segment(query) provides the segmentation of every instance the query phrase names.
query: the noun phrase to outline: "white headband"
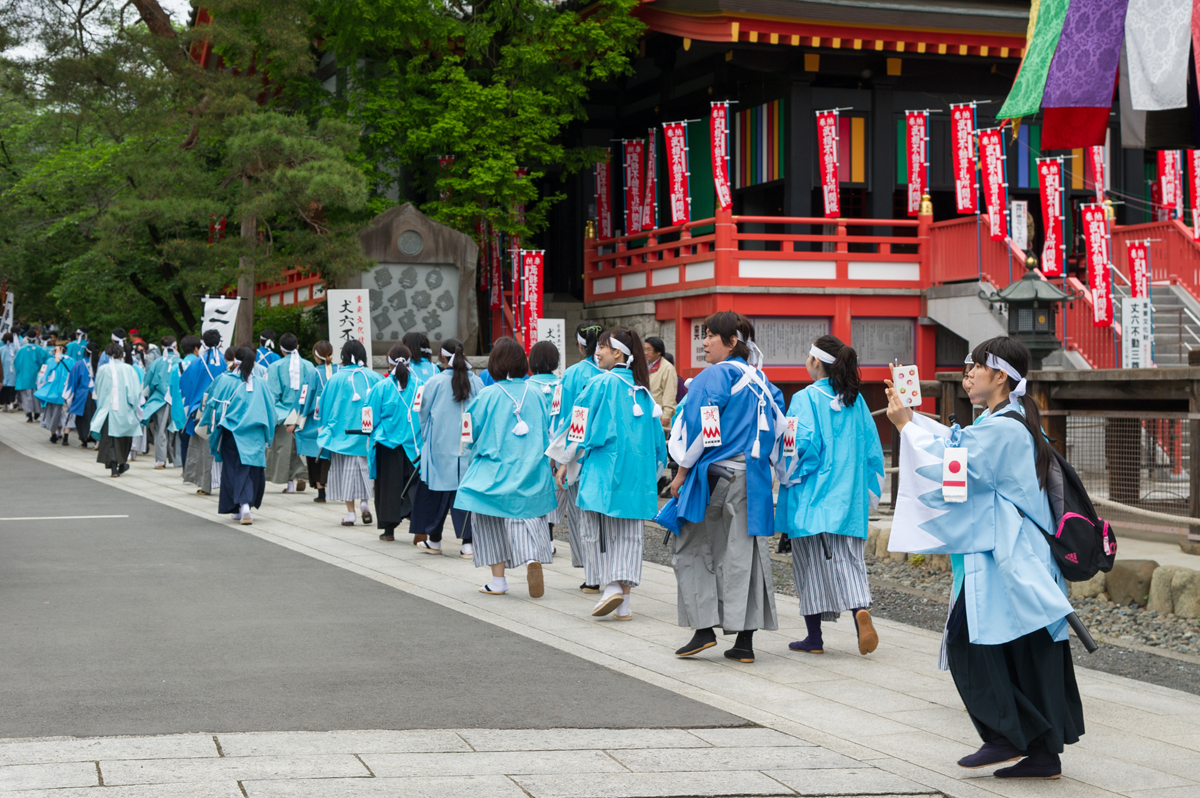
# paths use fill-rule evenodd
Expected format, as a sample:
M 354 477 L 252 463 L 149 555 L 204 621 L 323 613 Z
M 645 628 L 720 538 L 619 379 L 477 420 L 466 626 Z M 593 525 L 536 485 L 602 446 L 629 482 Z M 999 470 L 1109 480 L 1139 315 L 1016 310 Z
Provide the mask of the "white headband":
M 825 364 L 832 364 L 836 361 L 836 357 L 817 347 L 813 344 L 810 348 L 810 355 Z
M 421 347 L 420 351 L 425 354 L 430 355 L 431 355 L 433 350 L 430 348 Z
M 401 357 L 394 360 L 389 356 L 387 359 L 390 366 L 394 367 L 402 363 L 407 367 L 410 361 L 406 358 Z
M 291 349 L 283 348 L 281 344 L 281 350 L 284 354 L 289 355 L 293 354 L 298 350 L 294 349 Z
M 740 331 L 740 330 L 734 332 L 737 340 L 747 344 L 747 346 L 750 351 L 750 355 L 747 361 L 750 366 L 761 369 L 761 367 L 765 362 L 765 358 L 762 352 L 752 340 L 747 343 Z
M 1025 395 L 1027 382 L 1012 365 L 1003 359 L 998 357 L 991 353 L 987 353 L 987 366 L 992 369 L 997 370 L 1002 370 L 1011 378 L 1018 381 L 1018 385 L 1009 394 L 1009 399 L 1015 399 Z
M 608 341 L 610 347 L 624 354 L 627 358 L 631 358 L 632 356 L 631 350 L 620 341 L 611 335 Z
M 275 343 L 272 339 L 265 337 L 260 337 L 260 343 L 264 346 L 269 349 L 275 349 Z
M 441 355 L 447 359 L 448 364 L 453 368 L 454 360 L 454 355 L 441 347 L 440 351 Z M 464 354 L 463 356 L 467 370 L 472 370 L 473 368 L 471 364 Z
M 579 345 L 586 348 L 587 346 L 587 340 L 577 333 L 576 337 Z
M 110 335 L 112 341 L 118 343 L 124 343 L 124 338 L 117 337 L 116 335 Z
M 234 359 L 232 362 L 234 366 L 235 367 L 239 367 L 243 364 L 241 360 Z

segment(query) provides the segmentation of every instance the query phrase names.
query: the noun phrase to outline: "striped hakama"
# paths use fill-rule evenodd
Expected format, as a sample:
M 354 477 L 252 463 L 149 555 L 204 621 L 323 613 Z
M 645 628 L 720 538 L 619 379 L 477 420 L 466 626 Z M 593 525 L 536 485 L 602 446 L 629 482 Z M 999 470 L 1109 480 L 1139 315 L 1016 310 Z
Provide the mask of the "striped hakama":
M 562 523 L 567 514 L 567 509 L 571 501 L 568 492 L 556 486 L 555 491 L 557 502 L 557 508 L 544 516 L 548 524 L 557 525 Z
M 834 622 L 843 611 L 870 607 L 871 597 L 864 556 L 865 540 L 861 538 L 835 534 L 827 534 L 833 559 L 826 559 L 819 534 L 791 539 L 792 570 L 799 599 L 800 615 L 822 614 L 821 621 Z
M 154 454 L 156 463 L 177 463 L 176 454 L 176 445 L 177 433 L 169 430 L 171 409 L 171 404 L 166 404 L 153 414 L 149 421 L 153 424 L 152 431 L 154 442 Z
M 583 544 L 580 532 L 582 524 L 581 516 L 582 512 L 577 505 L 579 486 L 578 482 L 569 485 L 566 491 L 565 514 L 568 530 L 572 567 L 580 568 L 584 566 L 583 553 Z M 560 498 L 560 507 L 562 502 Z
M 67 416 L 66 411 L 66 406 L 63 404 L 48 404 L 43 406 L 42 416 L 40 426 L 48 430 L 52 433 L 58 433 L 64 431 Z
M 735 472 L 732 480 L 720 479 L 712 492 L 704 521 L 698 523 L 684 522 L 680 534 L 674 537 L 672 563 L 677 579 L 678 625 L 701 630 L 719 625 L 727 633 L 748 630 L 774 630 L 778 628 L 769 545 L 773 538 L 769 536 L 753 536 L 749 534 L 746 498 L 746 472 Z
M 285 425 L 276 425 L 273 441 L 266 454 L 265 478 L 268 482 L 285 485 L 288 481 L 305 479 L 307 473 L 306 465 L 297 452 L 293 433 L 288 431 Z
M 210 449 L 210 441 L 206 438 L 196 435 L 189 444 L 187 457 L 184 462 L 182 473 L 182 480 L 186 483 L 195 484 L 200 491 L 209 494 L 213 493 L 213 473 L 214 459 Z
M 373 496 L 372 482 L 369 476 L 368 459 L 364 456 L 346 455 L 333 452 L 330 456 L 331 463 L 327 488 L 327 498 L 331 501 L 370 501 Z
M 630 586 L 638 586 L 641 580 L 645 535 L 645 521 L 641 519 L 631 519 L 617 518 L 590 511 L 581 511 L 581 534 L 584 550 L 585 584 L 604 586 L 615 581 Z M 601 551 L 601 535 L 606 546 Z
M 514 519 L 471 513 L 474 552 L 473 561 L 476 568 L 503 563 L 509 568 L 521 567 L 532 560 L 547 564 L 552 562 L 551 544 L 544 516 L 528 519 Z
M 34 395 L 34 389 L 25 389 L 17 392 L 22 411 L 28 415 L 41 413 L 41 402 Z

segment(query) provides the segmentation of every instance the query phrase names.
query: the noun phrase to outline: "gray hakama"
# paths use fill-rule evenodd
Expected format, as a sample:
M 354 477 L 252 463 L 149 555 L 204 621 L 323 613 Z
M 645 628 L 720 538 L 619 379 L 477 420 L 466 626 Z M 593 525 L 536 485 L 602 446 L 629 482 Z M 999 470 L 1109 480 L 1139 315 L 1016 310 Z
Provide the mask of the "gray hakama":
M 307 475 L 307 467 L 297 452 L 293 433 L 288 431 L 284 425 L 276 425 L 273 441 L 266 454 L 265 476 L 269 483 L 284 484 L 293 480 L 304 480 Z
M 675 536 L 672 563 L 677 579 L 678 622 L 680 626 L 701 629 L 719 626 L 727 633 L 758 629 L 773 630 L 778 629 L 769 546 L 772 536 L 749 536 L 746 497 L 746 476 L 744 471 L 734 471 L 731 480 L 720 479 L 712 492 L 704 521 L 698 523 L 684 522 L 679 535 Z
M 871 597 L 864 556 L 865 539 L 843 535 L 827 534 L 833 559 L 826 559 L 820 536 L 816 535 L 792 538 L 792 568 L 799 600 L 800 615 L 822 614 L 821 620 L 834 622 L 843 611 L 871 607 Z
M 368 459 L 364 456 L 346 455 L 333 452 L 330 456 L 331 463 L 327 488 L 327 497 L 329 501 L 370 501 L 373 497 L 372 481 L 369 477 Z
M 28 415 L 41 413 L 41 404 L 39 400 L 34 397 L 34 389 L 26 389 L 17 392 L 22 411 Z
M 584 546 L 580 532 L 582 524 L 581 515 L 582 511 L 578 508 L 577 503 L 579 487 L 578 482 L 569 485 L 566 491 L 565 516 L 568 527 L 569 543 L 571 551 L 571 561 L 572 567 L 579 568 L 584 566 L 583 551 Z
M 57 434 L 65 431 L 65 424 L 67 417 L 65 404 L 45 404 L 43 408 L 40 426 L 48 430 L 53 434 Z
M 476 568 L 502 563 L 508 568 L 522 567 L 532 560 L 547 564 L 552 562 L 551 544 L 544 515 L 530 519 L 512 519 L 472 513 L 473 561 Z
M 154 453 L 155 463 L 177 463 L 176 454 L 176 443 L 177 433 L 169 430 L 171 419 L 171 404 L 165 404 L 151 416 L 150 423 L 153 427 Z
M 630 586 L 638 586 L 641 580 L 645 535 L 645 520 L 616 518 L 590 511 L 581 511 L 581 534 L 584 548 L 585 580 L 586 584 L 603 586 L 615 581 Z M 604 550 L 601 549 L 601 535 L 604 539 Z
M 199 490 L 210 495 L 214 491 L 213 480 L 213 471 L 214 459 L 210 450 L 210 443 L 208 439 L 200 436 L 194 436 L 188 447 L 188 455 L 184 463 L 182 478 L 184 482 L 196 485 Z

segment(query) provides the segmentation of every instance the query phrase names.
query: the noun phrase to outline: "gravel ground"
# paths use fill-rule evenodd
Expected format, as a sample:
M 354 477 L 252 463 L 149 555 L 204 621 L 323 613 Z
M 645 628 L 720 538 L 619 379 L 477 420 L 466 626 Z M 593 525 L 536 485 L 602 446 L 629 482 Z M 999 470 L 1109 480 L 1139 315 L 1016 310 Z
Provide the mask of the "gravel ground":
M 1101 646 L 1096 653 L 1088 655 L 1077 639 L 1072 638 L 1072 652 L 1076 666 L 1105 672 L 1200 695 L 1200 665 L 1173 659 L 1119 645 L 1132 643 L 1200 657 L 1200 625 L 1198 621 L 1153 613 L 1136 607 L 1123 608 L 1093 599 L 1080 599 L 1073 602 L 1080 617 Z M 873 600 L 872 615 L 938 632 L 944 627 L 952 580 L 951 573 L 868 556 L 867 562 Z M 644 559 L 670 566 L 670 551 L 663 543 L 663 531 L 655 527 L 646 527 Z M 790 563 L 772 560 L 776 592 L 792 596 L 796 594 Z M 555 529 L 556 539 L 568 540 L 565 524 Z M 778 608 L 781 612 L 796 611 L 794 606 Z

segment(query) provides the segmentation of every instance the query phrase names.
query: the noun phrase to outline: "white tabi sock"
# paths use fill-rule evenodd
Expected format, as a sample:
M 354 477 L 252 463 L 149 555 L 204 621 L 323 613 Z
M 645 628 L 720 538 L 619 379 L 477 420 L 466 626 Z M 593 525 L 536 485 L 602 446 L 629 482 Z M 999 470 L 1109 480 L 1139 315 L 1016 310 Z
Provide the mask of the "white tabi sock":
M 427 539 L 424 543 L 429 549 L 441 551 L 442 547 L 442 542 L 440 541 L 435 542 Z
M 504 576 L 496 577 L 494 576 L 487 586 L 492 592 L 506 592 L 508 588 L 507 580 Z
M 250 517 L 251 511 L 249 504 L 242 503 L 240 510 L 240 515 L 243 517 Z
M 614 595 L 622 593 L 622 587 L 618 581 L 614 581 L 607 584 L 601 601 L 605 600 Z
M 294 480 L 288 480 L 285 490 L 285 493 L 294 493 L 295 491 L 296 484 Z
M 631 612 L 630 599 L 632 594 L 625 594 L 622 603 L 615 612 L 616 615 L 623 616 L 628 616 Z
M 343 522 L 348 522 L 352 524 L 356 521 L 356 515 L 352 512 L 343 517 Z
M 360 500 L 360 514 L 367 514 L 369 511 L 368 501 L 364 500 Z

